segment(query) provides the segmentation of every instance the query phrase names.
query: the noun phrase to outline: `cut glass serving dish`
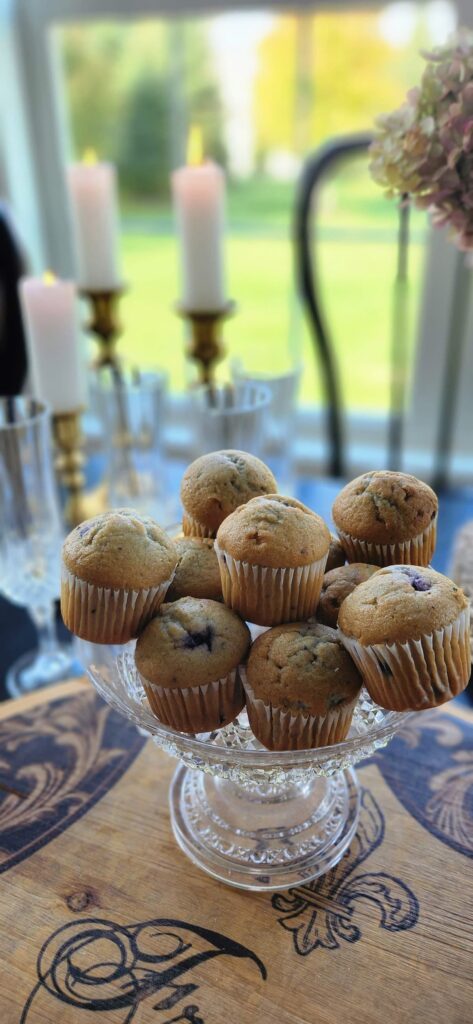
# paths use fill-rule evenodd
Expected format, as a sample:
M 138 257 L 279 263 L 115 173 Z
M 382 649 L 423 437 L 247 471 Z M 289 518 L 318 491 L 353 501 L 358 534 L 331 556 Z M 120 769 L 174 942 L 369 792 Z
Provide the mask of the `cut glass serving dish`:
M 170 809 L 174 835 L 180 847 L 195 864 L 220 881 L 247 890 L 280 890 L 320 876 L 339 861 L 357 831 L 360 791 L 354 766 L 386 744 L 413 713 L 388 712 L 374 705 L 366 691 L 362 690 L 347 740 L 333 746 L 303 751 L 269 752 L 253 737 L 245 711 L 230 725 L 216 732 L 193 735 L 180 734 L 160 723 L 151 712 L 134 663 L 134 643 L 113 647 L 78 641 L 80 658 L 100 696 L 152 738 L 155 743 L 180 761 L 173 778 L 170 791 Z

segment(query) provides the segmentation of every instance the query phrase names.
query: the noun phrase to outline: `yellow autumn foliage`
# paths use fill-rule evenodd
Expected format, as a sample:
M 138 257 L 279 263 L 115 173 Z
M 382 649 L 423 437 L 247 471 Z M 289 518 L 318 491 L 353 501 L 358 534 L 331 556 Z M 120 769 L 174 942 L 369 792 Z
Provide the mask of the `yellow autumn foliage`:
M 405 54 L 388 43 L 379 32 L 379 14 L 375 11 L 338 12 L 313 15 L 285 15 L 277 18 L 274 27 L 260 44 L 258 70 L 255 82 L 254 105 L 255 129 L 258 153 L 263 154 L 271 149 L 279 148 L 301 153 L 333 135 L 354 131 L 370 129 L 376 115 L 397 106 L 403 98 L 407 71 Z

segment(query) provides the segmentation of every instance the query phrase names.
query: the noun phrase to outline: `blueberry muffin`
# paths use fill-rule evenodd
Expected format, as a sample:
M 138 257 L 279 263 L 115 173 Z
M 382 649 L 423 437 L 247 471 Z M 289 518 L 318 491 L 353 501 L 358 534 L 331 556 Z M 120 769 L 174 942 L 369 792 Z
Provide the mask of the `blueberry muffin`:
M 137 636 L 158 609 L 172 580 L 178 559 L 176 548 L 165 532 L 150 518 L 129 509 L 115 509 L 90 519 L 76 527 L 65 540 L 62 552 L 61 611 L 66 626 L 76 635 L 91 642 L 109 644 L 125 643 Z
M 463 591 L 449 579 L 429 568 L 403 565 L 394 565 L 380 570 L 359 586 L 346 598 L 341 607 L 338 622 L 341 639 L 358 666 L 372 699 L 386 709 L 399 711 L 435 707 L 451 699 L 466 687 L 471 672 L 469 641 L 469 605 Z
M 244 695 L 238 667 L 245 660 L 250 644 L 249 630 L 239 617 L 222 604 L 211 600 L 185 597 L 173 603 L 163 605 L 159 613 L 148 625 L 138 639 L 135 652 L 135 660 L 151 709 L 162 723 L 178 731 L 193 733 L 210 731 L 226 725 L 237 716 L 244 706 Z
M 223 601 L 219 567 L 213 540 L 209 538 L 182 537 L 173 540 L 178 554 L 178 561 L 174 577 L 166 596 L 166 602 L 174 601 L 185 596 Z
M 267 626 L 308 618 L 314 613 L 318 602 L 330 541 L 330 533 L 322 518 L 295 499 L 275 494 L 253 499 L 227 517 L 218 530 L 216 542 L 216 551 L 219 561 L 224 601 L 248 621 Z
M 333 628 L 337 627 L 340 606 L 346 597 L 361 583 L 365 581 L 378 570 L 378 567 L 362 563 L 353 563 L 335 568 L 324 575 L 320 597 L 316 612 L 317 621 Z
M 338 537 L 331 533 L 331 537 L 329 551 L 326 564 L 326 573 L 338 567 L 344 566 L 346 562 L 346 555 L 344 550 Z
M 342 645 L 335 630 L 317 623 L 301 622 L 279 626 L 268 630 L 255 641 L 251 649 L 245 673 L 245 686 L 248 715 L 253 732 L 262 744 L 270 750 L 306 749 L 334 744 L 346 738 L 363 681 L 354 663 Z
M 277 492 L 277 483 L 269 468 L 260 460 L 251 454 L 236 450 L 223 450 L 204 455 L 194 461 L 187 469 L 183 477 L 181 487 L 181 499 L 183 507 L 183 530 L 185 535 L 215 537 L 220 524 L 237 508 L 256 496 Z
M 335 500 L 332 511 L 334 523 L 349 562 L 364 562 L 381 566 L 397 564 L 429 565 L 435 548 L 438 501 L 431 487 L 409 474 L 387 471 L 374 471 L 362 475 L 344 487 Z

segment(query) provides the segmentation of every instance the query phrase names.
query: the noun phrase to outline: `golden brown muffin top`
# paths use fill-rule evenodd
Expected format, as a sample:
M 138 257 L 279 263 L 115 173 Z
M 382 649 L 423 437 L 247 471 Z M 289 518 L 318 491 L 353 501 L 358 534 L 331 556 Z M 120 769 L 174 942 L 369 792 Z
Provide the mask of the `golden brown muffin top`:
M 330 545 L 326 565 L 326 573 L 338 567 L 344 566 L 346 562 L 346 554 L 339 539 L 335 534 L 331 533 Z
M 340 607 L 345 598 L 360 584 L 368 579 L 377 571 L 379 567 L 364 563 L 352 563 L 334 569 L 325 573 L 320 597 L 315 616 L 318 622 L 336 628 Z
M 166 602 L 173 601 L 186 596 L 216 600 L 223 600 L 219 567 L 213 540 L 206 538 L 182 537 L 174 540 L 179 559 L 173 581 L 166 595 Z
M 250 645 L 250 634 L 247 626 L 237 615 L 223 604 L 211 600 L 185 597 L 173 603 L 162 605 L 159 613 L 146 627 L 138 639 L 135 651 L 135 661 L 139 672 L 148 681 L 165 687 L 180 688 L 212 682 L 226 676 L 244 660 Z
M 332 510 L 333 519 L 337 528 L 359 540 L 382 544 L 396 543 L 412 539 L 424 531 L 435 517 L 438 510 L 438 501 L 434 492 L 428 485 L 409 474 L 384 470 L 368 472 L 358 477 L 345 486 L 335 500 Z
M 85 582 L 107 588 L 121 588 L 134 590 L 155 587 L 169 579 L 173 574 L 178 558 L 174 544 L 164 531 L 149 517 L 143 516 L 131 509 L 115 509 L 92 518 L 82 523 L 70 532 L 63 545 L 62 556 L 64 564 L 69 571 Z
M 344 648 L 335 630 L 314 622 L 284 624 L 270 629 L 256 639 L 251 649 L 246 669 L 247 678 L 256 698 L 278 707 L 296 712 L 302 711 L 311 715 L 324 715 L 333 708 L 350 703 L 355 700 L 362 686 L 361 677 L 353 661 Z
M 223 553 L 227 553 L 234 558 L 257 565 L 275 568 L 304 566 L 320 559 L 327 554 L 330 542 L 330 533 L 323 519 L 296 499 L 273 494 L 268 496 L 254 498 L 227 517 L 218 530 L 217 544 Z
M 185 512 L 215 534 L 222 521 L 238 507 L 258 495 L 277 492 L 277 483 L 269 468 L 260 459 L 246 452 L 235 450 L 223 450 L 203 455 L 190 464 L 184 474 L 181 485 L 181 499 Z
M 362 645 L 402 643 L 428 635 L 451 624 L 469 603 L 463 592 L 452 580 L 430 568 L 405 565 L 395 565 L 380 569 L 365 582 L 360 584 L 344 601 L 339 612 L 338 627 L 347 637 L 356 639 Z

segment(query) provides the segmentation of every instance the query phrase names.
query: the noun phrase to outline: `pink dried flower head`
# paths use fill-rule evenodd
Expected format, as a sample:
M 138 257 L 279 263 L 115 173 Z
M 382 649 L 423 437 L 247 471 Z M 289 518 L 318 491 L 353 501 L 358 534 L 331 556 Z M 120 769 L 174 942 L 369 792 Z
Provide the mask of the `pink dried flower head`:
M 371 148 L 370 168 L 373 178 L 386 189 L 388 196 L 408 193 L 415 198 L 418 205 L 431 211 L 434 225 L 452 227 L 456 244 L 462 249 L 473 249 L 473 31 L 463 28 L 445 45 L 423 55 L 427 62 L 419 87 L 410 90 L 404 104 L 396 111 L 378 118 L 376 136 Z

